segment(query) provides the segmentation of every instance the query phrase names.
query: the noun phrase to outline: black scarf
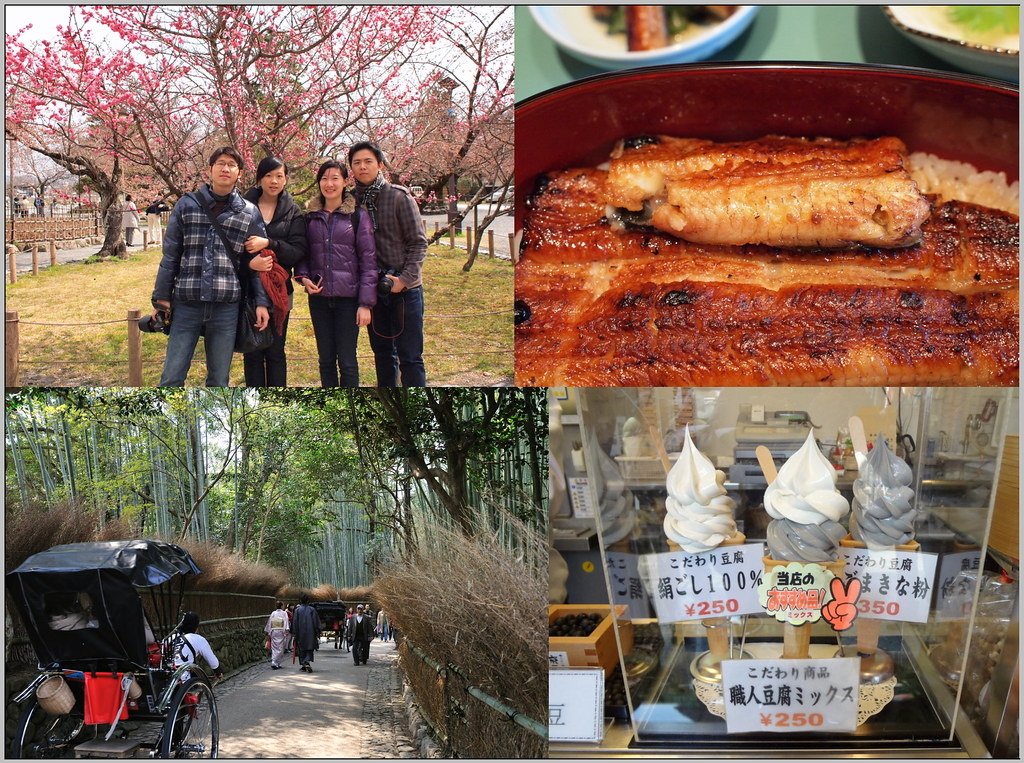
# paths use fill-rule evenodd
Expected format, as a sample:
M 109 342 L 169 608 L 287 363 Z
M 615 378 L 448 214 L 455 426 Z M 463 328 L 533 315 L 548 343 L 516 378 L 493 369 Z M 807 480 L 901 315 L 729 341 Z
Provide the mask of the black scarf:
M 379 173 L 373 182 L 363 188 L 362 204 L 369 214 L 373 223 L 374 230 L 377 230 L 376 205 L 378 196 L 385 183 L 383 173 Z

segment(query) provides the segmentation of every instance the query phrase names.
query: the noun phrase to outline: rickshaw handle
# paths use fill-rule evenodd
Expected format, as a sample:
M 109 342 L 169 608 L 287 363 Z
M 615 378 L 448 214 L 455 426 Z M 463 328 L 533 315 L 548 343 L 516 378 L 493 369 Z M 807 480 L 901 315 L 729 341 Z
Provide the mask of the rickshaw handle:
M 39 684 L 43 682 L 46 678 L 59 672 L 51 669 L 44 669 L 46 672 L 41 673 L 17 695 L 13 699 L 14 702 L 19 704 L 23 702 L 31 696 Z

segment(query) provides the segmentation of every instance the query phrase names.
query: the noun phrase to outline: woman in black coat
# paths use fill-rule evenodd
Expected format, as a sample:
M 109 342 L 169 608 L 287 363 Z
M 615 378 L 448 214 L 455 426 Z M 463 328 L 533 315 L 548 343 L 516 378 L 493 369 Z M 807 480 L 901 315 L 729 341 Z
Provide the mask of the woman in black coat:
M 251 236 L 245 243 L 246 251 L 252 256 L 268 248 L 275 253 L 277 262 L 287 273 L 287 289 L 289 308 L 292 302 L 292 269 L 307 253 L 305 221 L 302 212 L 286 189 L 288 169 L 283 161 L 275 157 L 266 157 L 257 165 L 256 186 L 243 196 L 258 207 L 267 229 L 267 237 Z M 287 386 L 286 356 L 284 347 L 287 329 L 287 317 L 280 333 L 275 332 L 275 341 L 269 349 L 244 354 L 244 373 L 246 385 L 251 387 L 272 386 Z M 275 263 L 270 256 L 253 256 L 248 265 L 257 272 L 270 271 Z

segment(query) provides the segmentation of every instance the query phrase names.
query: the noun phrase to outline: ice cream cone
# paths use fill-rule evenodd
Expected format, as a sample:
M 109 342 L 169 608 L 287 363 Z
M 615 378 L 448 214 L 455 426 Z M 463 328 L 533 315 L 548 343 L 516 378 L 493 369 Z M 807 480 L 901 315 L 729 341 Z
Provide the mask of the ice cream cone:
M 784 629 L 783 650 L 782 659 L 805 659 L 809 657 L 809 649 L 811 633 L 811 625 L 807 623 L 796 625 L 789 623 L 784 623 Z M 764 556 L 763 560 L 766 574 L 779 567 L 786 567 L 792 564 L 809 564 L 810 562 L 779 560 Z M 837 577 L 844 577 L 845 561 L 838 560 L 831 562 L 813 562 L 827 569 Z
M 874 656 L 879 650 L 878 644 L 881 627 L 881 620 L 874 618 L 858 617 L 855 622 L 857 630 L 857 651 L 860 656 Z M 840 541 L 841 547 L 863 549 L 868 547 L 864 542 L 855 540 L 852 536 L 848 535 Z M 902 552 L 916 552 L 920 551 L 920 545 L 915 539 L 907 544 L 896 545 L 895 549 Z

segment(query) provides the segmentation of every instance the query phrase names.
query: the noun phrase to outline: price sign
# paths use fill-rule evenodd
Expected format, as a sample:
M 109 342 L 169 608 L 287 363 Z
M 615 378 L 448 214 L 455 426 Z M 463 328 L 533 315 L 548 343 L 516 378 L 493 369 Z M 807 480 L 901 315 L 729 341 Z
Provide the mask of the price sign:
M 657 618 L 662 622 L 680 621 L 719 616 L 757 613 L 761 611 L 758 601 L 757 589 L 763 570 L 763 544 L 746 544 L 715 549 L 701 553 L 671 552 L 645 555 L 641 560 L 643 578 L 655 607 Z
M 570 500 L 573 508 L 573 515 L 577 518 L 594 518 L 594 508 L 589 487 L 589 481 L 587 477 L 569 477 L 568 479 Z
M 604 671 L 600 668 L 590 669 L 575 668 L 552 670 L 549 674 L 549 741 L 577 741 L 600 742 L 603 737 L 604 687 Z
M 937 555 L 925 553 L 844 548 L 847 577 L 857 577 L 861 582 L 860 597 L 856 603 L 859 615 L 876 619 L 923 623 L 928 621 L 936 568 Z
M 859 700 L 859 658 L 831 659 L 751 660 L 726 660 L 722 662 L 724 698 L 728 733 L 742 733 L 755 731 L 784 733 L 814 731 L 828 732 L 851 732 L 856 729 Z
M 646 618 L 650 615 L 647 591 L 643 585 L 639 570 L 638 555 L 629 553 L 615 552 L 606 552 L 606 564 L 615 604 L 626 604 L 629 610 L 628 615 L 629 619 Z
M 977 578 L 981 560 L 981 550 L 942 555 L 935 584 L 937 590 L 936 599 L 936 619 L 943 621 L 966 619 L 970 613 L 977 584 Z

